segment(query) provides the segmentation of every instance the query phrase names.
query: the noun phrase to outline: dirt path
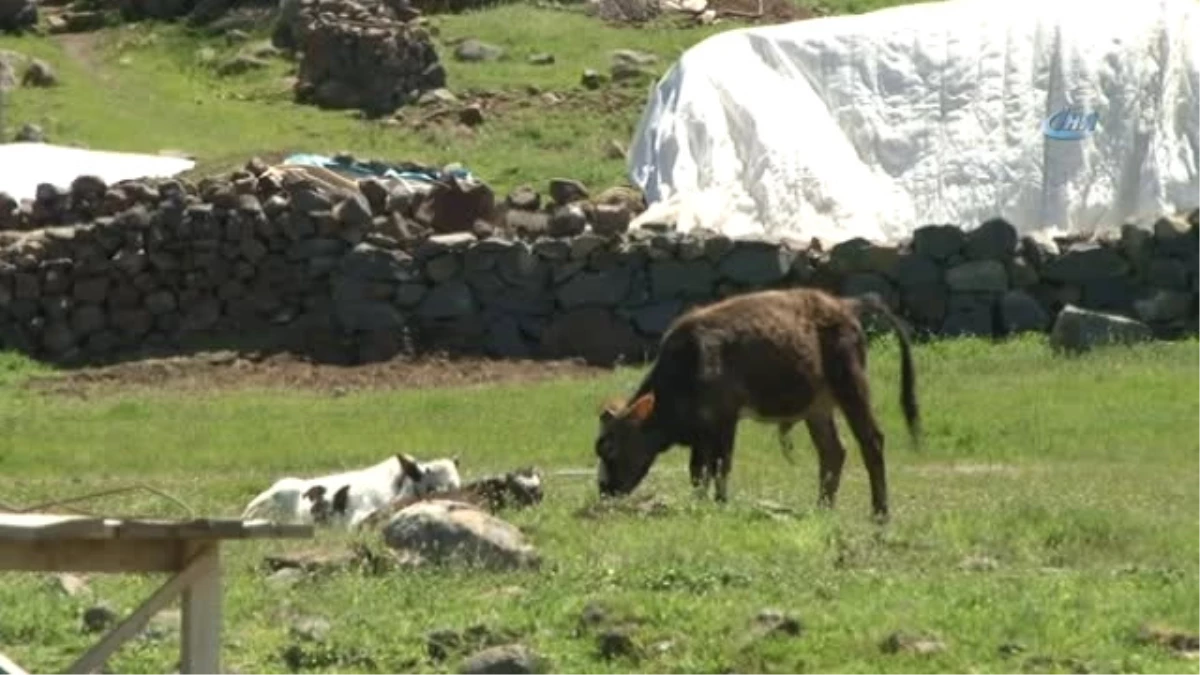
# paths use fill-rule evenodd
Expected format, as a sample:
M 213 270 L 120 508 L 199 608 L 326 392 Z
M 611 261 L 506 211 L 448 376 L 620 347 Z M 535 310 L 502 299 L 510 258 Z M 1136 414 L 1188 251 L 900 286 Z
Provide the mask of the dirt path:
M 574 361 L 539 361 L 427 358 L 413 360 L 403 359 L 357 366 L 342 366 L 313 363 L 287 355 L 276 355 L 260 360 L 249 360 L 231 352 L 216 352 L 195 356 L 144 360 L 32 378 L 26 382 L 25 388 L 44 394 L 84 398 L 137 389 L 206 392 L 246 389 L 303 390 L 341 395 L 352 391 L 433 388 L 499 383 L 516 383 L 595 376 L 609 371 Z
M 53 40 L 58 43 L 66 57 L 79 66 L 90 76 L 102 81 L 108 82 L 112 80 L 112 74 L 103 67 L 103 56 L 100 48 L 98 35 L 89 31 L 79 33 L 65 33 L 52 36 Z

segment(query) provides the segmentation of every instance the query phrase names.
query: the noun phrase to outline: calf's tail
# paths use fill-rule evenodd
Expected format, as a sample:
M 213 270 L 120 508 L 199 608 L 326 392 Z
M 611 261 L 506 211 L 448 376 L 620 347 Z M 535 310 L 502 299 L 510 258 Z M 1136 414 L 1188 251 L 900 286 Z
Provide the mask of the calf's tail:
M 910 436 L 915 448 L 920 446 L 921 430 L 919 409 L 916 392 L 915 373 L 911 352 L 910 334 L 907 325 L 895 315 L 883 300 L 877 294 L 869 293 L 857 299 L 859 308 L 868 310 L 883 317 L 893 329 L 899 340 L 901 352 L 901 385 L 900 402 Z

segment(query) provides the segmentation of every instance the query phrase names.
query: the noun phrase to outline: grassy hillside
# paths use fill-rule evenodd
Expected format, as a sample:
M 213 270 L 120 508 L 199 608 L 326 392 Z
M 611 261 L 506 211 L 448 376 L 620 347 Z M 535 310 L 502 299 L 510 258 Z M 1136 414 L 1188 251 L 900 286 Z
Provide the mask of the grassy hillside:
M 652 82 L 648 79 L 587 91 L 579 85 L 581 74 L 588 67 L 607 74 L 613 49 L 633 49 L 658 56 L 652 74 L 660 74 L 687 48 L 711 34 L 743 25 L 733 21 L 702 28 L 681 28 L 668 21 L 644 27 L 611 26 L 573 9 L 549 9 L 518 3 L 460 15 L 434 17 L 439 33 L 439 52 L 447 67 L 449 86 L 465 103 L 483 100 L 487 122 L 474 129 L 438 123 L 416 130 L 411 123 L 428 113 L 418 106 L 402 110 L 399 121 L 367 122 L 352 113 L 320 110 L 291 103 L 291 62 L 275 57 L 268 69 L 222 78 L 216 68 L 233 55 L 262 47 L 270 31 L 260 24 L 247 43 L 232 45 L 225 38 L 187 31 L 182 26 L 149 23 L 52 38 L 0 36 L 0 47 L 45 59 L 59 71 L 63 85 L 51 90 L 16 89 L 10 96 L 7 134 L 27 121 L 42 124 L 53 142 L 82 144 L 97 148 L 150 152 L 180 150 L 199 158 L 202 170 L 241 164 L 254 153 L 266 156 L 292 151 L 335 152 L 346 149 L 359 155 L 434 163 L 461 162 L 502 190 L 526 181 L 540 183 L 552 176 L 570 176 L 603 187 L 625 181 L 625 162 L 612 147 L 628 144 Z M 453 42 L 470 36 L 506 49 L 505 59 L 487 63 L 461 63 L 452 58 Z M 861 11 L 898 2 L 894 0 L 836 0 L 818 7 L 821 12 Z M 527 57 L 537 52 L 554 55 L 554 65 L 532 65 Z

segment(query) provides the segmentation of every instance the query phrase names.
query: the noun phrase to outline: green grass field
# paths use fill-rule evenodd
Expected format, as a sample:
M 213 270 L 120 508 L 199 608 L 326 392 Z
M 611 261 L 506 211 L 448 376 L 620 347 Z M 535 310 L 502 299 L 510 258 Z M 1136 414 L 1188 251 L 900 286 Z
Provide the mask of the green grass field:
M 295 672 L 283 654 L 295 641 L 288 628 L 301 617 L 323 616 L 332 629 L 298 669 L 314 672 L 454 672 L 459 657 L 435 664 L 425 657 L 425 633 L 480 624 L 513 632 L 564 672 L 1197 672 L 1197 661 L 1137 639 L 1146 622 L 1194 634 L 1200 621 L 1197 341 L 1106 349 L 1078 359 L 1053 358 L 1041 337 L 1001 345 L 969 340 L 921 345 L 916 356 L 927 438 L 920 453 L 907 448 L 897 402 L 898 359 L 889 342 L 872 351 L 873 389 L 887 438 L 893 522 L 882 530 L 870 524 L 865 473 L 849 432 L 841 431 L 850 452 L 837 511 L 816 513 L 816 463 L 803 430 L 796 430 L 798 465 L 785 462 L 769 427 L 742 425 L 728 505 L 694 501 L 687 486 L 684 450 L 668 453 L 630 502 L 653 495 L 667 505 L 661 516 L 620 509 L 591 520 L 576 513 L 597 500 L 591 476 L 549 475 L 545 504 L 506 516 L 526 529 L 546 560 L 542 571 L 516 573 L 424 569 L 371 576 L 346 571 L 282 589 L 258 569 L 264 555 L 309 543 L 248 543 L 227 548 L 224 664 L 234 672 Z M 501 193 L 516 185 L 569 175 L 597 189 L 625 181 L 624 161 L 610 153 L 611 142 L 626 143 L 640 114 L 649 81 L 586 92 L 577 85 L 583 68 L 607 69 L 610 50 L 631 48 L 659 55 L 658 73 L 691 44 L 735 24 L 699 29 L 609 27 L 576 12 L 514 4 L 437 20 L 442 43 L 470 35 L 508 49 L 509 59 L 491 64 L 459 64 L 442 48 L 452 90 L 469 102 L 473 91 L 502 92 L 511 99 L 476 130 L 391 126 L 290 104 L 287 61 L 245 76 L 218 78 L 212 66 L 242 48 L 174 26 L 143 24 L 65 38 L 0 37 L 0 47 L 47 59 L 60 71 L 60 88 L 14 91 L 4 124 L 39 123 L 56 142 L 130 151 L 180 150 L 197 156 L 203 171 L 240 165 L 253 154 L 341 151 L 400 161 L 463 162 Z M 401 450 L 426 458 L 459 453 L 466 479 L 533 463 L 545 470 L 590 469 L 595 405 L 608 394 L 627 393 L 640 374 L 628 368 L 596 379 L 429 390 L 360 392 L 338 397 L 294 390 L 180 392 L 146 388 L 77 397 L 36 393 L 24 384 L 45 369 L 13 355 L 0 355 L 0 502 L 18 505 L 142 482 L 169 491 L 203 514 L 233 516 L 276 476 L 362 466 Z M 60 669 L 97 637 L 81 631 L 81 611 L 99 601 L 129 612 L 160 579 L 93 577 L 88 595 L 65 597 L 42 575 L 12 574 L 0 579 L 0 651 L 36 673 Z M 593 601 L 634 622 L 644 658 L 604 661 L 593 636 L 575 634 L 581 610 Z M 177 637 L 135 639 L 109 663 L 109 672 L 170 672 L 176 667 Z M 794 614 L 804 625 L 803 635 L 749 640 L 754 616 L 768 607 Z M 139 493 L 98 503 L 108 511 L 180 517 L 177 506 Z M 879 644 L 896 630 L 940 640 L 945 648 L 932 654 L 884 653 Z M 824 12 L 865 11 L 894 1 L 829 0 Z M 796 509 L 795 517 L 767 516 L 760 499 Z M 554 67 L 528 65 L 534 51 L 555 54 Z M 340 546 L 343 538 L 322 530 L 318 545 Z M 549 106 L 530 87 L 565 98 Z
M 288 626 L 299 617 L 324 616 L 333 627 L 308 669 L 321 672 L 454 672 L 458 658 L 437 665 L 425 659 L 425 633 L 477 624 L 512 631 L 565 672 L 1196 672 L 1196 662 L 1138 640 L 1138 628 L 1148 622 L 1194 633 L 1199 622 L 1197 341 L 1108 349 L 1077 359 L 1053 358 L 1040 337 L 997 346 L 970 340 L 923 345 L 916 354 L 927 441 L 919 453 L 907 447 L 897 406 L 897 351 L 886 341 L 871 352 L 875 400 L 887 437 L 894 521 L 882 531 L 869 521 L 865 472 L 845 428 L 842 435 L 852 450 L 837 512 L 815 511 L 815 460 L 802 431 L 797 437 L 799 463 L 786 464 L 769 428 L 746 422 L 740 429 L 729 505 L 695 501 L 689 492 L 681 449 L 668 454 L 630 501 L 653 495 L 667 504 L 667 512 L 653 517 L 620 510 L 586 521 L 576 511 L 596 501 L 591 477 L 550 475 L 543 505 L 506 516 L 527 529 L 546 560 L 540 573 L 426 569 L 375 576 L 346 572 L 282 589 L 266 582 L 258 567 L 264 554 L 307 543 L 247 543 L 228 547 L 225 663 L 237 672 L 287 672 Z M 368 463 L 400 449 L 424 458 L 458 452 L 466 478 L 534 463 L 546 470 L 589 467 L 596 401 L 609 394 L 627 392 L 640 373 L 628 369 L 595 379 L 461 389 L 358 393 L 333 398 L 294 390 L 180 394 L 146 389 L 74 398 L 35 393 L 20 384 L 37 369 L 12 356 L 2 363 L 0 489 L 6 502 L 24 503 L 142 481 L 166 490 L 208 515 L 236 515 L 250 497 L 282 473 L 321 472 Z M 42 575 L 9 575 L 0 587 L 0 646 L 19 663 L 42 672 L 61 667 L 93 638 L 80 631 L 80 614 L 95 598 L 61 596 Z M 638 620 L 635 636 L 648 650 L 642 661 L 600 659 L 594 637 L 574 635 L 581 609 L 591 601 Z M 111 672 L 168 672 L 175 667 L 176 638 L 135 641 L 110 662 Z M 128 612 L 155 581 L 96 576 L 90 584 L 96 596 Z M 768 607 L 790 612 L 802 620 L 805 633 L 746 642 L 754 615 Z M 885 654 L 878 644 L 894 631 L 935 637 L 946 649 L 934 654 Z M 110 499 L 110 511 L 180 515 L 178 508 L 149 495 Z M 794 509 L 796 517 L 768 518 L 757 503 L 766 498 Z M 337 545 L 340 536 L 322 530 L 317 541 Z

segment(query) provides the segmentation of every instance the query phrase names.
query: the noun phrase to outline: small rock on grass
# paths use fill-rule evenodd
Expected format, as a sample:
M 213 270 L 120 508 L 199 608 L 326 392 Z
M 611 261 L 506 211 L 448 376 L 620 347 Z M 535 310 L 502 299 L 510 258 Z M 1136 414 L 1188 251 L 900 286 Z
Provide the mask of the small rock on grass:
M 475 62 L 494 61 L 500 59 L 504 54 L 504 50 L 497 46 L 489 44 L 473 38 L 469 38 L 460 43 L 454 50 L 454 56 L 457 60 L 465 62 Z
M 25 123 L 20 128 L 13 138 L 14 142 L 28 142 L 41 143 L 48 142 L 48 138 L 42 127 L 33 123 Z
M 548 192 L 554 203 L 560 206 L 566 205 L 576 201 L 587 199 L 589 194 L 585 186 L 580 182 L 576 180 L 565 178 L 552 178 L 548 183 Z
M 118 620 L 117 613 L 108 605 L 103 603 L 87 608 L 82 615 L 82 624 L 85 632 L 91 633 L 95 633 L 103 631 L 115 624 Z
M 266 60 L 257 57 L 245 55 L 240 55 L 224 62 L 217 67 L 217 74 L 223 77 L 238 76 L 249 72 L 266 68 L 270 65 Z
M 478 104 L 471 104 L 466 106 L 459 111 L 459 122 L 469 127 L 474 127 L 484 123 L 484 117 L 482 109 Z
M 50 582 L 53 588 L 69 597 L 75 597 L 90 591 L 86 578 L 77 574 L 64 573 L 54 575 Z
M 1200 635 L 1178 630 L 1157 624 L 1147 623 L 1139 627 L 1137 638 L 1140 643 L 1158 645 L 1180 653 L 1189 654 L 1195 654 L 1200 651 Z
M 459 671 L 463 674 L 527 674 L 548 672 L 547 664 L 541 657 L 524 645 L 517 644 L 490 647 L 482 650 L 465 659 Z
M 613 63 L 626 63 L 640 66 L 644 66 L 656 64 L 659 60 L 657 55 L 630 49 L 618 49 L 611 52 L 610 56 Z
M 149 641 L 157 641 L 164 640 L 180 631 L 181 624 L 181 611 L 177 609 L 168 609 L 159 612 L 151 618 L 141 633 L 142 638 Z
M 304 578 L 305 572 L 299 568 L 291 567 L 286 567 L 278 570 L 270 574 L 267 578 L 267 583 L 275 587 L 284 588 L 293 586 Z
M 880 644 L 881 651 L 888 654 L 895 654 L 903 652 L 920 655 L 929 655 L 944 651 L 946 647 L 942 641 L 932 636 L 912 634 L 898 631 L 887 636 Z
M 603 624 L 607 622 L 610 614 L 608 609 L 596 601 L 589 601 L 584 607 L 580 614 L 579 623 L 581 628 L 588 629 Z
M 637 641 L 628 627 L 615 627 L 602 631 L 597 638 L 597 648 L 602 659 L 609 660 L 626 658 L 640 661 L 644 651 Z
M 586 69 L 581 76 L 581 85 L 587 89 L 594 90 L 603 85 L 605 78 L 601 73 L 593 69 Z
M 289 628 L 290 635 L 295 639 L 300 641 L 321 643 L 325 641 L 331 628 L 330 621 L 321 617 L 302 617 L 295 620 Z
M 755 617 L 755 622 L 759 630 L 766 634 L 778 634 L 795 637 L 801 635 L 803 631 L 803 626 L 800 620 L 788 614 L 776 609 L 764 609 Z
M 1023 644 L 1016 642 L 1004 642 L 998 648 L 998 653 L 1003 657 L 1012 657 L 1025 651 L 1025 647 Z
M 801 636 L 803 632 L 803 626 L 800 620 L 780 610 L 768 608 L 761 611 L 756 615 L 747 634 L 741 642 L 739 649 L 747 649 L 761 640 L 776 637 L 788 637 L 792 638 Z
M 981 572 L 992 571 L 998 568 L 998 564 L 996 560 L 988 556 L 982 555 L 973 555 L 965 558 L 959 564 L 960 569 L 967 571 Z
M 22 85 L 30 87 L 52 87 L 58 85 L 59 79 L 53 67 L 46 62 L 39 59 L 34 59 L 27 68 L 22 78 Z

